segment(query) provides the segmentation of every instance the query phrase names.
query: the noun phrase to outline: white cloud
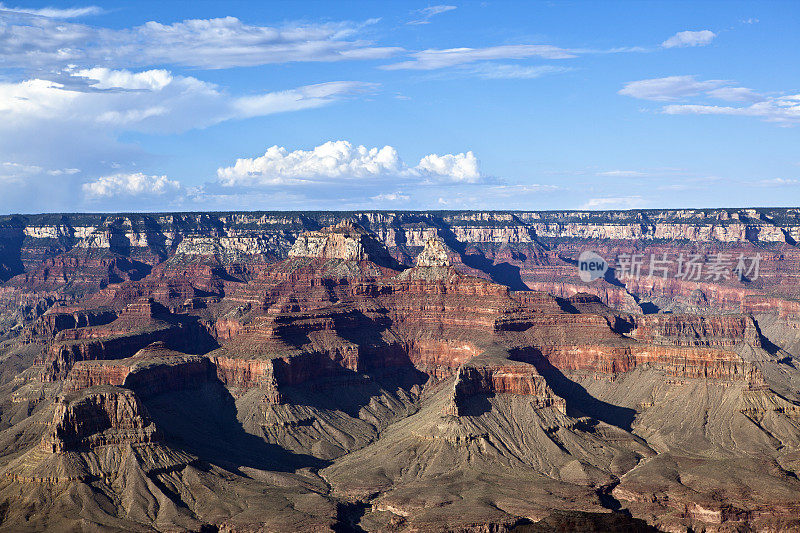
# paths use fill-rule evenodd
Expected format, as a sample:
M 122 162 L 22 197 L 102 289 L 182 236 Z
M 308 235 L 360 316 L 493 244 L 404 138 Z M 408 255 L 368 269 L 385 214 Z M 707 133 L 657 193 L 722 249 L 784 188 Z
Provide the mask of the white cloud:
M 245 118 L 289 111 L 293 111 L 324 106 L 346 97 L 373 91 L 378 88 L 378 84 L 372 83 L 348 81 L 337 81 L 305 86 L 290 90 L 267 93 L 261 95 L 235 98 L 231 102 L 231 106 L 234 111 L 235 118 Z
M 95 89 L 118 89 L 159 91 L 171 83 L 174 79 L 169 71 L 162 69 L 155 69 L 136 73 L 126 70 L 113 70 L 106 68 L 97 67 L 89 69 L 68 69 L 72 76 L 86 78 Z
M 380 202 L 405 202 L 409 200 L 410 196 L 399 191 L 392 193 L 384 193 L 376 195 L 371 197 L 372 200 Z
M 701 98 L 707 101 L 684 103 L 677 103 L 664 106 L 660 111 L 666 114 L 724 115 L 757 117 L 786 126 L 800 124 L 800 94 L 793 94 L 778 96 L 768 96 L 744 87 L 734 86 L 732 81 L 722 80 L 697 81 L 695 76 L 670 76 L 672 77 L 641 80 L 628 83 L 618 93 L 638 98 L 659 101 L 687 100 L 691 98 Z M 729 105 L 719 105 L 707 103 L 709 99 L 722 100 L 726 102 L 745 103 L 750 105 L 733 106 Z
M 440 155 L 432 154 L 423 157 L 415 170 L 419 171 L 424 175 L 436 178 L 447 178 L 455 182 L 476 183 L 482 178 L 479 161 L 471 150 L 465 153 Z
M 733 106 L 722 106 L 698 104 L 676 104 L 665 106 L 662 111 L 667 114 L 726 115 L 756 117 L 785 126 L 791 126 L 800 124 L 800 94 L 777 97 L 769 97 L 748 106 L 737 107 Z
M 532 79 L 551 74 L 567 72 L 573 69 L 566 67 L 562 67 L 547 65 L 527 66 L 504 64 L 495 64 L 487 63 L 478 65 L 472 68 L 471 72 L 481 78 L 488 79 Z
M 649 176 L 649 174 L 641 171 L 629 170 L 613 170 L 609 171 L 597 172 L 597 176 L 616 177 L 644 177 Z
M 123 140 L 126 133 L 135 132 L 162 135 L 206 127 L 224 121 L 324 106 L 370 89 L 372 85 L 355 82 L 337 82 L 302 87 L 254 96 L 236 96 L 217 86 L 192 77 L 178 76 L 162 70 L 135 72 L 96 68 L 72 70 L 58 74 L 57 81 L 37 78 L 15 83 L 0 82 L 0 156 L 7 161 L 31 162 L 43 169 L 37 173 L 9 172 L 7 168 L 0 169 L 4 182 L 15 181 L 19 186 L 0 201 L 8 209 L 16 209 L 15 205 L 42 205 L 46 209 L 74 209 L 79 205 L 80 181 L 70 169 L 81 168 L 84 175 L 96 176 L 138 169 L 136 163 L 149 156 L 136 144 Z
M 437 5 L 435 6 L 431 6 L 414 11 L 414 13 L 420 15 L 419 19 L 407 22 L 408 25 L 422 25 L 430 23 L 430 18 L 436 15 L 457 9 L 457 6 L 447 5 Z
M 726 101 L 737 102 L 757 101 L 762 99 L 763 97 L 752 90 L 744 87 L 722 87 L 706 92 L 709 96 Z
M 759 186 L 766 187 L 775 187 L 796 186 L 800 185 L 800 180 L 798 179 L 774 178 L 772 179 L 768 179 L 757 181 L 755 184 Z
M 684 47 L 692 47 L 708 45 L 717 35 L 713 32 L 709 30 L 704 30 L 700 31 L 685 31 L 679 32 L 669 38 L 660 45 L 665 48 Z
M 660 101 L 676 100 L 682 97 L 697 95 L 707 91 L 711 91 L 729 83 L 724 80 L 697 81 L 694 76 L 683 75 L 641 80 L 628 83 L 617 93 L 637 98 Z
M 147 175 L 140 173 L 121 173 L 102 177 L 94 181 L 83 184 L 82 189 L 86 197 L 91 199 L 108 198 L 124 195 L 129 196 L 159 196 L 169 193 L 176 193 L 182 188 L 178 181 L 168 179 L 167 176 Z
M 402 162 L 396 149 L 390 146 L 368 148 L 362 145 L 355 146 L 346 141 L 329 141 L 311 150 L 288 151 L 285 147 L 273 146 L 261 157 L 237 159 L 233 166 L 219 168 L 217 172 L 219 182 L 224 186 L 266 186 L 337 183 L 350 180 L 403 178 L 417 182 L 448 182 L 475 183 L 484 178 L 478 160 L 472 152 L 439 155 L 431 154 L 423 157 L 417 166 L 409 167 Z
M 0 111 L 5 117 L 4 125 L 0 125 L 0 131 L 6 128 L 47 127 L 46 124 L 64 123 L 72 127 L 89 127 L 118 131 L 137 131 L 161 133 L 178 132 L 209 125 L 235 118 L 246 118 L 327 105 L 339 99 L 373 89 L 375 84 L 345 81 L 319 84 L 254 96 L 233 97 L 214 85 L 192 77 L 174 76 L 166 70 L 153 70 L 135 73 L 130 71 L 94 68 L 66 72 L 71 77 L 62 83 L 38 78 L 15 83 L 0 83 Z
M 234 17 L 189 20 L 168 24 L 151 21 L 137 27 L 121 29 L 102 28 L 17 13 L 0 13 L 0 51 L 4 65 L 28 68 L 35 65 L 61 67 L 69 63 L 87 66 L 177 65 L 211 69 L 306 61 L 364 60 L 386 58 L 403 51 L 400 47 L 380 47 L 355 36 L 373 20 L 361 24 L 345 22 L 274 27 L 248 25 Z
M 625 197 L 614 197 L 594 198 L 590 199 L 581 207 L 582 209 L 601 210 L 624 209 L 634 209 L 643 207 L 646 203 L 644 199 L 640 196 L 627 196 Z
M 97 6 L 93 6 L 66 8 L 59 8 L 47 7 L 38 9 L 7 6 L 0 2 L 0 13 L 5 12 L 25 14 L 58 19 L 63 19 L 76 18 L 91 15 L 98 15 L 104 13 L 103 9 Z
M 417 70 L 431 70 L 450 67 L 482 61 L 505 59 L 524 59 L 534 57 L 538 57 L 546 59 L 562 59 L 576 57 L 577 52 L 550 45 L 504 45 L 494 47 L 478 48 L 428 49 L 410 54 L 414 59 L 397 63 L 382 66 L 383 69 L 390 70 L 412 69 Z
M 45 175 L 52 176 L 70 176 L 79 173 L 81 169 L 71 168 L 66 168 L 46 169 L 38 165 L 34 165 L 8 161 L 6 162 L 0 162 L 0 181 L 11 182 L 22 182 L 29 179 Z
M 472 186 L 469 188 L 463 187 L 444 196 L 437 196 L 435 205 L 430 202 L 422 204 L 429 208 L 466 209 L 495 209 L 499 210 L 516 209 L 531 209 L 532 205 L 541 204 L 543 197 L 551 197 L 555 193 L 565 191 L 561 187 L 547 184 L 513 184 L 509 185 Z M 545 203 L 542 208 L 547 208 Z

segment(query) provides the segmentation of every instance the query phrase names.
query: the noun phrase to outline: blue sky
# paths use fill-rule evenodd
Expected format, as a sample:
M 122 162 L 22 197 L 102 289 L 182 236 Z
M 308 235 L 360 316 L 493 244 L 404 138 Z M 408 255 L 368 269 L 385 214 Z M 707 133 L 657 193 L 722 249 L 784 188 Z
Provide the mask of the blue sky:
M 333 209 L 607 209 L 700 207 L 797 206 L 800 201 L 800 6 L 795 2 L 410 2 L 126 2 L 98 3 L 8 2 L 0 6 L 0 212 Z

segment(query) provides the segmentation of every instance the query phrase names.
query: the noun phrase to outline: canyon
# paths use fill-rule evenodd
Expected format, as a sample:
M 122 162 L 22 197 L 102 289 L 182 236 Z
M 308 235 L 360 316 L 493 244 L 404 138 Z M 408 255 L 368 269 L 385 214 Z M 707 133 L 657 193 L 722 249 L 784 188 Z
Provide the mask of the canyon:
M 798 531 L 800 522 L 800 208 L 577 212 L 288 212 L 10 215 L 0 221 L 0 530 L 234 531 L 524 531 L 596 523 L 594 531 L 635 527 L 643 531 Z M 609 262 L 608 271 L 590 282 L 580 279 L 580 254 L 589 249 Z M 704 270 L 693 278 L 684 271 L 689 257 Z M 641 256 L 642 273 L 635 276 L 625 261 Z

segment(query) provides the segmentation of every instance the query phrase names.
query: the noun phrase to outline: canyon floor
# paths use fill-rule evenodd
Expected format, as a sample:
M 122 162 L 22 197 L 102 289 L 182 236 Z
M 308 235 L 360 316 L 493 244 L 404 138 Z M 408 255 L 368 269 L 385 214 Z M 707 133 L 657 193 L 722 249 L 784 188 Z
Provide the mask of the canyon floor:
M 800 209 L 634 212 L 260 213 L 88 215 L 13 215 L 0 220 L 0 531 L 449 532 L 634 531 L 800 531 Z M 577 266 L 585 249 L 605 258 L 642 257 L 645 270 L 659 257 L 664 275 L 626 273 L 618 261 L 595 280 L 582 281 Z M 745 274 L 710 269 L 722 257 L 760 261 Z M 706 274 L 693 279 L 681 270 L 685 257 L 706 258 Z

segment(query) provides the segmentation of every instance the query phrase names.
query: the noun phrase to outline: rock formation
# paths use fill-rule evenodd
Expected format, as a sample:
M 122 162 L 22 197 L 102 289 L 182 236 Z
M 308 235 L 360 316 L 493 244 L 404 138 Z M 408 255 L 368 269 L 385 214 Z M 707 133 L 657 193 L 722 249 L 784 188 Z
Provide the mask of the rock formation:
M 800 211 L 749 210 L 534 213 L 269 213 L 17 216 L 0 224 L 0 272 L 7 280 L 0 294 L 0 530 L 45 529 L 297 531 L 509 531 L 524 525 L 561 528 L 621 509 L 661 530 L 794 530 L 800 508 L 800 311 L 796 282 Z M 614 268 L 591 284 L 581 281 L 574 261 L 587 248 L 605 257 L 644 252 L 670 257 L 702 248 L 705 255 L 761 253 L 761 277 L 694 280 L 665 276 L 629 276 Z

